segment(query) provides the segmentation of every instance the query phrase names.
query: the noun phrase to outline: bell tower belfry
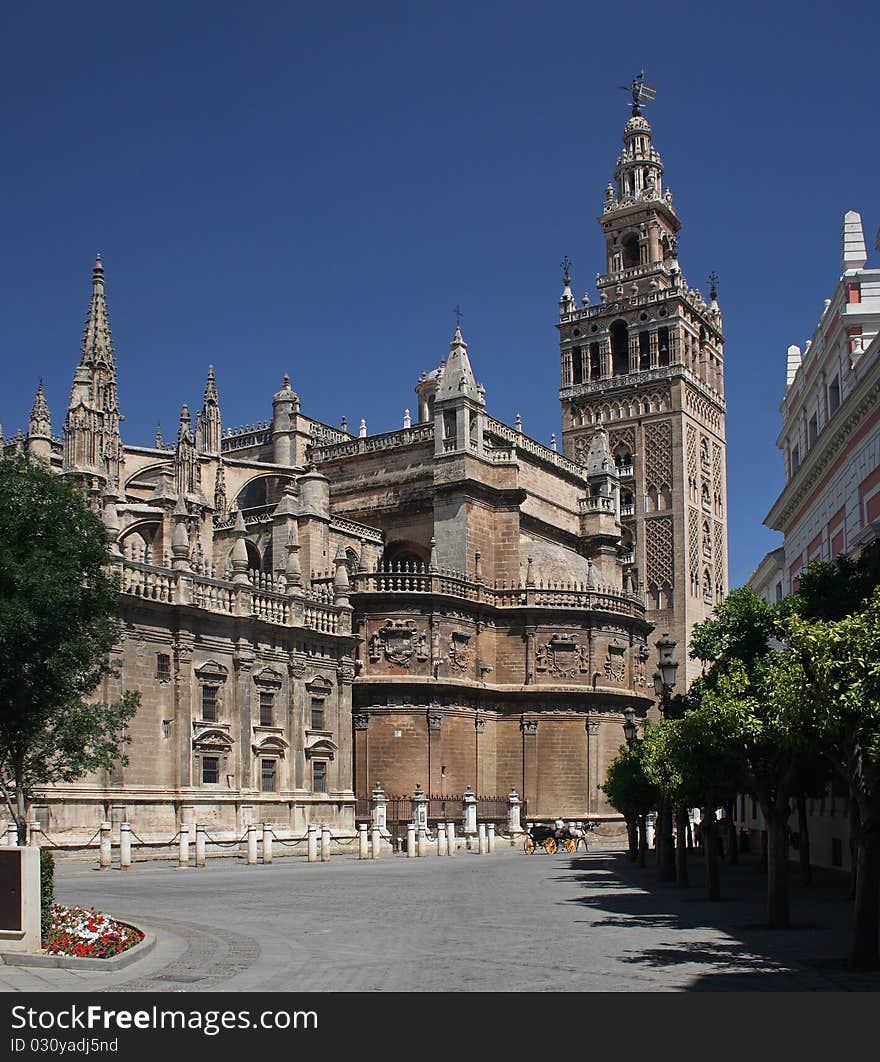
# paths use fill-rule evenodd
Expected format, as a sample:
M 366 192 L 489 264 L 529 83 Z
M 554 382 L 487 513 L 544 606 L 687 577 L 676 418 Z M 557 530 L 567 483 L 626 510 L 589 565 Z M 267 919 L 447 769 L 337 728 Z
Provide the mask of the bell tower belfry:
M 727 510 L 722 320 L 713 273 L 708 300 L 687 284 L 678 261 L 678 241 L 681 224 L 663 181 L 664 166 L 653 144 L 651 126 L 641 112 L 641 100 L 654 98 L 640 77 L 634 80 L 632 112 L 623 132 L 624 147 L 607 188 L 600 222 L 605 243 L 605 271 L 597 275 L 598 302 L 594 306 L 586 294 L 578 306 L 572 290 L 571 265 L 566 257 L 559 317 L 563 448 L 566 456 L 586 466 L 596 423 L 604 425 L 619 478 L 621 521 L 624 545 L 620 561 L 645 592 L 649 618 L 679 642 L 678 659 L 687 661 L 688 681 L 698 672 L 694 663 L 686 658 L 692 625 L 705 619 L 727 592 Z

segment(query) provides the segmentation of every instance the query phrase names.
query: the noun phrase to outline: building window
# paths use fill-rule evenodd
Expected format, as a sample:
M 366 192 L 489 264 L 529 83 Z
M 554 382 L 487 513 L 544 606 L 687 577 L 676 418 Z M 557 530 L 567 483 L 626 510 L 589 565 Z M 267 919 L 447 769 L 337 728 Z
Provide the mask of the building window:
M 312 788 L 314 792 L 323 793 L 327 792 L 327 763 L 324 761 L 314 761 L 312 765 Z
M 264 727 L 272 727 L 274 724 L 274 693 L 266 691 L 260 691 L 259 695 L 260 699 L 260 725 Z
M 582 353 L 580 347 L 576 347 L 572 349 L 572 383 L 579 384 L 583 383 L 583 370 Z
M 810 418 L 808 424 L 808 443 L 811 447 L 815 442 L 818 435 L 818 414 L 814 413 Z
M 211 756 L 204 756 L 202 759 L 202 784 L 215 784 L 219 782 L 219 757 Z
M 273 759 L 261 759 L 261 790 L 265 792 L 277 792 L 277 760 Z
M 171 677 L 170 656 L 159 652 L 156 659 L 156 679 L 161 682 L 165 682 L 169 681 Z
M 311 729 L 322 731 L 325 729 L 325 719 L 324 702 L 322 699 L 312 698 L 311 705 Z
M 840 385 L 839 380 L 836 376 L 831 382 L 828 389 L 828 412 L 830 416 L 840 407 Z
M 799 447 L 796 445 L 791 448 L 791 473 L 794 474 L 799 467 L 800 462 Z
M 216 722 L 218 717 L 217 714 L 217 697 L 218 687 L 205 685 L 202 688 L 202 719 L 206 721 Z
M 171 728 L 172 720 L 162 720 L 162 736 L 167 739 L 171 737 Z

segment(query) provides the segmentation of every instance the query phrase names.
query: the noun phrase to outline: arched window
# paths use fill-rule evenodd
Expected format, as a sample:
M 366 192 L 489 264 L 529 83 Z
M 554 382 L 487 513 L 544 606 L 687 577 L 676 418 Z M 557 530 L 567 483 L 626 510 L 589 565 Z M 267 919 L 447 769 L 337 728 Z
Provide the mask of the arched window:
M 659 509 L 659 497 L 657 489 L 653 485 L 649 487 L 646 496 L 646 511 L 655 511 Z
M 712 601 L 712 579 L 711 574 L 708 568 L 705 568 L 703 575 L 703 596 L 705 600 Z
M 613 375 L 626 375 L 629 371 L 629 349 L 628 328 L 624 320 L 615 320 L 610 327 L 610 333 L 612 352 Z
M 623 258 L 623 268 L 628 269 L 637 267 L 640 263 L 640 255 L 639 240 L 637 234 L 633 233 L 629 233 L 624 238 L 622 242 Z
M 662 484 L 658 500 L 659 504 L 658 508 L 668 509 L 672 509 L 672 492 L 670 487 L 666 484 Z
M 669 335 L 669 331 L 666 327 L 658 329 L 658 365 L 662 367 L 670 365 Z

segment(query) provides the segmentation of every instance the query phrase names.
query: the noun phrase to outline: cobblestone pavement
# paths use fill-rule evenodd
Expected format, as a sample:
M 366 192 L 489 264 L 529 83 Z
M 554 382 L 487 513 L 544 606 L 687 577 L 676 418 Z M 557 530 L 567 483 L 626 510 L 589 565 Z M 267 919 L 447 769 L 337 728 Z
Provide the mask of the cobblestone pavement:
M 181 871 L 166 864 L 136 865 L 132 872 L 100 872 L 86 865 L 59 865 L 55 878 L 59 901 L 91 905 L 156 931 L 159 943 L 152 953 L 115 974 L 0 966 L 0 991 L 284 991 L 306 988 L 317 991 L 436 991 L 879 990 L 880 974 L 852 974 L 844 966 L 851 909 L 841 877 L 820 874 L 814 890 L 793 889 L 794 929 L 783 933 L 762 927 L 764 878 L 752 864 L 723 868 L 724 901 L 712 904 L 703 899 L 701 865 L 695 856 L 690 890 L 657 884 L 655 869 L 632 867 L 621 853 L 598 851 L 573 856 L 524 855 L 520 849 L 505 848 L 489 857 L 462 850 L 453 858 L 407 859 L 399 855 L 368 862 L 341 856 L 313 866 L 301 858 L 278 859 L 270 866 L 249 867 L 230 859 L 211 861 L 206 869 Z

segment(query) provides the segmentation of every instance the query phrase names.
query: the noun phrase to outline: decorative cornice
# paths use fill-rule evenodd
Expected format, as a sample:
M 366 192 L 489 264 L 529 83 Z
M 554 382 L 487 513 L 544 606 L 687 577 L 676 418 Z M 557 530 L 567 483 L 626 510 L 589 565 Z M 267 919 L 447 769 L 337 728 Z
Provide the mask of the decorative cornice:
M 847 444 L 850 437 L 877 405 L 880 398 L 880 379 L 875 371 L 873 383 L 868 376 L 839 409 L 837 416 L 847 409 L 847 415 L 827 434 L 832 425 L 828 426 L 825 433 L 821 433 L 795 474 L 790 480 L 765 518 L 764 524 L 772 529 L 784 532 L 802 505 L 814 490 L 824 474 Z

